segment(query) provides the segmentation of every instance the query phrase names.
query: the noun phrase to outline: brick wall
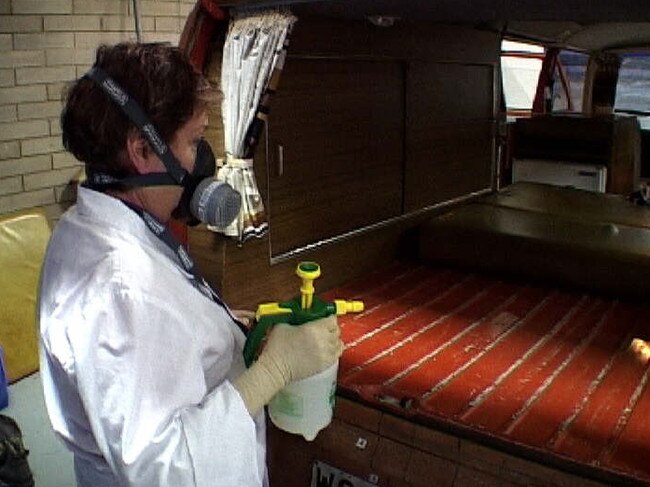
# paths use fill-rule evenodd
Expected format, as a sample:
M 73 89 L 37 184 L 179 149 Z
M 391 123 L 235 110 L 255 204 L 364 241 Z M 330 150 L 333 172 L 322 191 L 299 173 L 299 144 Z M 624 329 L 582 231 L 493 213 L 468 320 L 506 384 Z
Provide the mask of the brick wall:
M 101 43 L 114 43 L 124 40 L 136 40 L 132 0 L 0 0 L 0 214 L 39 206 L 44 208 L 50 220 L 54 223 L 75 198 L 75 182 L 81 174 L 82 167 L 61 145 L 59 118 L 61 107 L 61 95 L 66 83 L 82 75 L 92 63 L 96 46 Z M 168 41 L 176 44 L 186 19 L 196 0 L 139 0 L 143 41 Z

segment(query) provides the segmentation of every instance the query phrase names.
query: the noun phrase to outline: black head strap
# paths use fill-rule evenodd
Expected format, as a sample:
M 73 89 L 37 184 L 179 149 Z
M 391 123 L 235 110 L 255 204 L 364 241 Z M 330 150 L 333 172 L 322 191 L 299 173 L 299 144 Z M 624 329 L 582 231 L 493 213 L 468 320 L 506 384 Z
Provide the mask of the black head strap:
M 121 109 L 125 114 L 138 128 L 145 137 L 154 151 L 161 160 L 167 170 L 167 173 L 156 173 L 134 176 L 118 179 L 106 174 L 88 174 L 91 185 L 107 186 L 120 185 L 136 186 L 183 185 L 188 173 L 180 164 L 153 124 L 148 117 L 132 97 L 114 80 L 110 77 L 100 68 L 95 66 L 83 76 L 98 84 L 102 89 Z

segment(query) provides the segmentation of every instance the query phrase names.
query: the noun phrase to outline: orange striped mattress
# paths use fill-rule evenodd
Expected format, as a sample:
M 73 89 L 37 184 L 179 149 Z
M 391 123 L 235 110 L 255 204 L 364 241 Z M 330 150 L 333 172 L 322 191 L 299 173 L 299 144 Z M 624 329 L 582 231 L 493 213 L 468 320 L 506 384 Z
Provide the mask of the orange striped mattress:
M 423 265 L 398 264 L 324 294 L 324 298 L 362 299 L 365 303 L 364 313 L 339 317 L 345 346 L 339 373 L 339 392 L 417 421 L 440 426 L 529 456 L 595 478 L 632 483 L 650 483 L 650 392 L 648 385 L 650 350 L 650 306 L 593 295 Z

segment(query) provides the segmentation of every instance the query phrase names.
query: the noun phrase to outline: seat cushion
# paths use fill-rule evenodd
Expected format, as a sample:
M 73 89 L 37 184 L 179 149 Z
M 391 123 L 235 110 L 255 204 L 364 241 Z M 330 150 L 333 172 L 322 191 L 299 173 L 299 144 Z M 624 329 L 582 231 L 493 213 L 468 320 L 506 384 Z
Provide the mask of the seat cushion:
M 50 229 L 46 218 L 40 209 L 36 209 L 0 216 L 0 297 L 0 345 L 4 348 L 6 371 L 10 383 L 38 370 L 38 337 L 36 321 L 36 297 L 40 271 L 46 247 L 50 234 Z
M 609 214 L 598 209 L 599 205 L 582 192 L 578 191 L 580 198 L 566 200 L 561 204 L 562 199 L 539 201 L 535 205 L 533 196 L 521 198 L 519 207 L 514 199 L 507 199 L 500 205 L 498 196 L 460 207 L 427 222 L 422 226 L 419 241 L 419 255 L 424 261 L 446 263 L 473 269 L 519 276 L 526 279 L 550 282 L 557 286 L 565 286 L 617 295 L 646 296 L 650 293 L 650 229 L 641 225 L 642 219 L 633 219 L 628 212 L 618 219 L 614 217 L 615 209 L 610 207 Z M 591 206 L 579 203 L 586 196 Z M 565 190 L 565 195 L 574 190 Z

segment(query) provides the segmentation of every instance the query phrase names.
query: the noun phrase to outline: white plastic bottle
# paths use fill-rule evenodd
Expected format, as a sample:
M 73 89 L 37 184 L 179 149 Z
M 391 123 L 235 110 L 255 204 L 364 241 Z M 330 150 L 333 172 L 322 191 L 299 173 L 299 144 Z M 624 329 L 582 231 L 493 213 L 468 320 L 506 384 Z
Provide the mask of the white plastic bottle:
M 322 429 L 329 425 L 332 419 L 335 400 L 338 366 L 338 360 L 333 365 L 314 375 L 287 385 L 273 397 L 268 406 L 269 415 L 273 423 L 279 428 L 290 433 L 302 435 L 307 441 L 312 441 Z M 302 280 L 301 293 L 300 297 L 284 303 L 265 303 L 259 305 L 256 316 L 258 324 L 249 335 L 243 354 L 248 367 L 253 362 L 262 339 L 269 327 L 284 322 L 297 326 L 308 323 L 310 318 L 315 319 L 334 313 L 341 315 L 351 312 L 362 312 L 364 308 L 363 302 L 359 301 L 336 300 L 332 303 L 327 303 L 314 296 L 313 280 L 320 276 L 320 266 L 314 262 L 300 262 L 295 272 Z M 296 315 L 301 315 L 295 324 L 291 321 Z
M 269 415 L 273 423 L 279 428 L 290 433 L 302 435 L 308 441 L 312 441 L 322 429 L 329 425 L 332 419 L 335 400 L 338 366 L 338 361 L 326 369 L 312 376 L 289 384 L 275 395 L 269 404 L 268 409 Z

